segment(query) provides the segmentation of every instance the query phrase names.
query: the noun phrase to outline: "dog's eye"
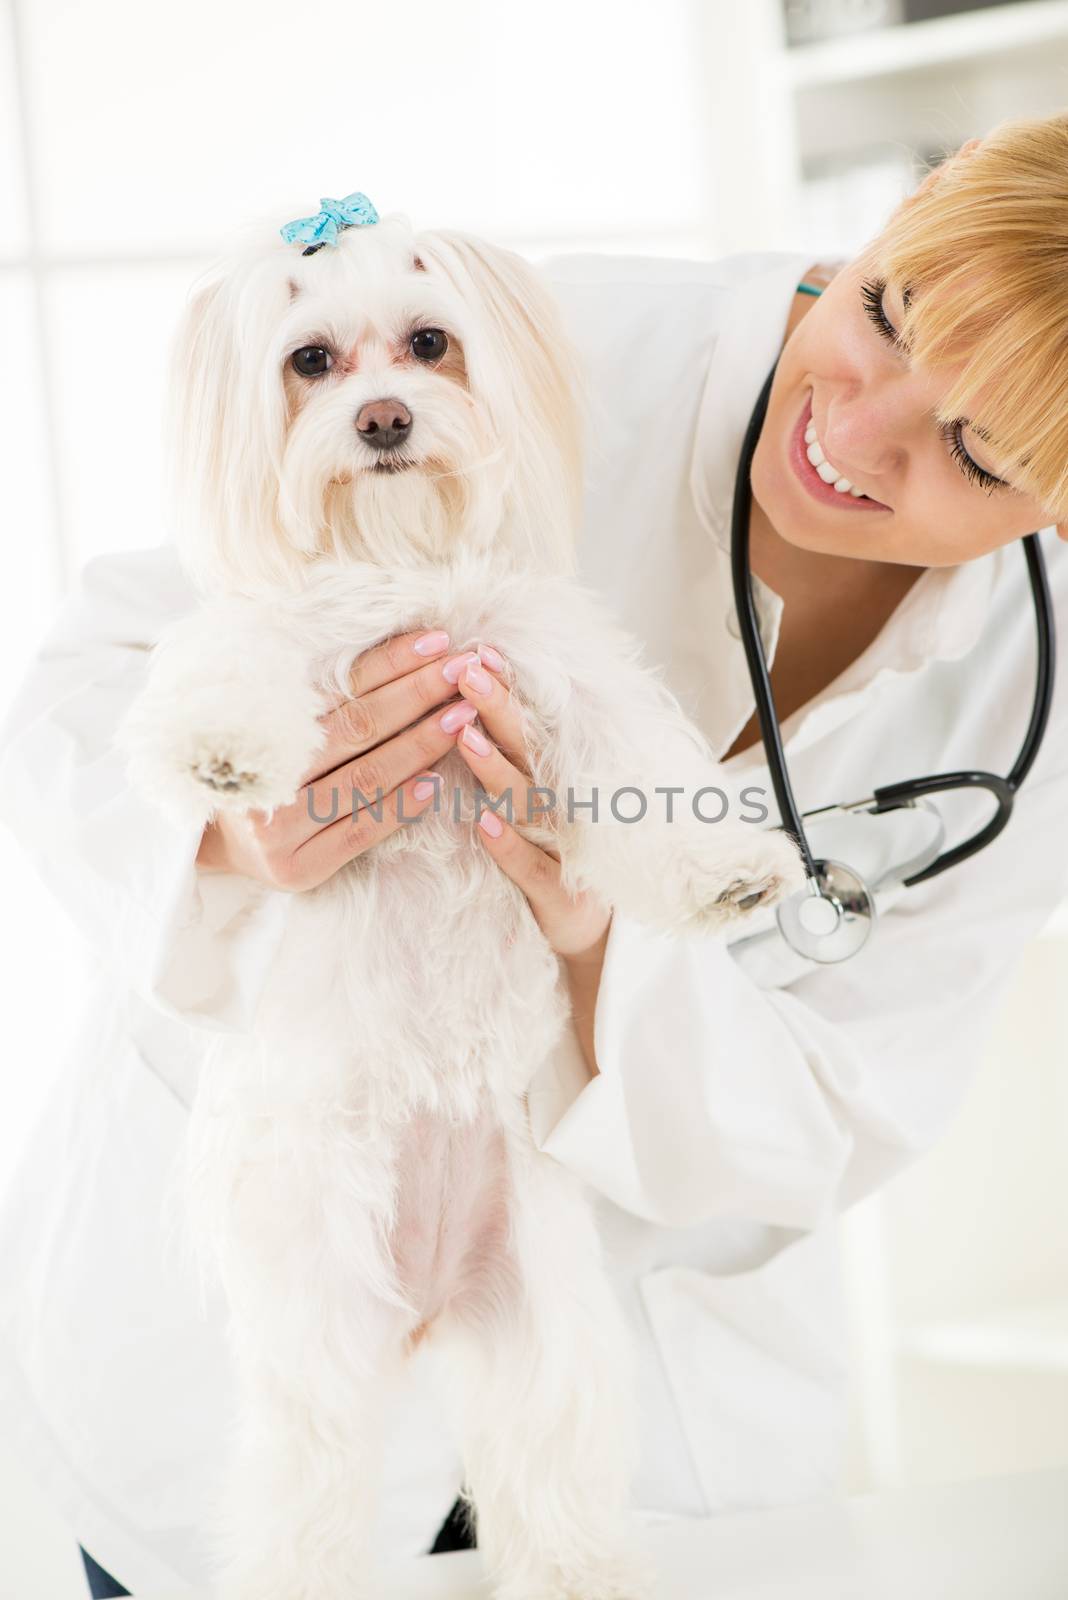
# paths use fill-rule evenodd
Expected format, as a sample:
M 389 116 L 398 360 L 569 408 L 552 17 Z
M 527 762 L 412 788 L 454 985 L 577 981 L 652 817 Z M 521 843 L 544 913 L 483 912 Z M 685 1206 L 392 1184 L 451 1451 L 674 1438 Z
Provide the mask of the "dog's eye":
M 411 335 L 410 346 L 412 353 L 417 359 L 427 361 L 438 360 L 448 348 L 448 339 L 444 331 L 436 328 L 424 328 Z
M 292 364 L 296 371 L 304 376 L 312 377 L 323 375 L 333 364 L 332 358 L 327 350 L 320 346 L 309 346 L 297 350 L 291 357 Z

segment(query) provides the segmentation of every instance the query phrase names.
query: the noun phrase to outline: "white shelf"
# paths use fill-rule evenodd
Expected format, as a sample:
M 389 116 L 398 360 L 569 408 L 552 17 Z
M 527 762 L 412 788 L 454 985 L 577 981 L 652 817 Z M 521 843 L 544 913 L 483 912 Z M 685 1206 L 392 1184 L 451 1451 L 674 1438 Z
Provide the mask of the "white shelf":
M 900 1353 L 941 1365 L 992 1371 L 1014 1371 L 1068 1376 L 1068 1302 L 1061 1304 L 1015 1308 L 984 1317 L 917 1326 L 901 1334 Z
M 882 29 L 781 51 L 778 68 L 785 85 L 797 89 L 825 87 L 872 77 L 885 76 L 1039 46 L 1060 40 L 1068 44 L 1068 4 L 1063 0 L 1028 0 L 1022 3 Z

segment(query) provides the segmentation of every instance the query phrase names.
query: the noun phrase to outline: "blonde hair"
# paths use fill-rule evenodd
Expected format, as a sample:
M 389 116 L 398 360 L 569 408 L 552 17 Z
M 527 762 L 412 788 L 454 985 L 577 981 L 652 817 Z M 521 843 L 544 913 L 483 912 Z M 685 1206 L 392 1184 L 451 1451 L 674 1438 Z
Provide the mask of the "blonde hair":
M 940 422 L 972 418 L 1015 488 L 1034 497 L 1054 519 L 1068 521 L 1068 114 L 1004 123 L 974 148 L 960 151 L 899 207 L 869 251 L 878 276 L 908 295 L 899 333 L 916 365 L 927 369 L 947 365 L 961 369 L 937 411 Z

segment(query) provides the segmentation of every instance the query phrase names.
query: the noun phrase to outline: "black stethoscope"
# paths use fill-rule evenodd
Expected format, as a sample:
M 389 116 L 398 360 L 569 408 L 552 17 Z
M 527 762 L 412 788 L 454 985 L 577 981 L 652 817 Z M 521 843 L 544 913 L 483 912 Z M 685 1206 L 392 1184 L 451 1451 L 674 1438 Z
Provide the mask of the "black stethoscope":
M 993 840 L 1009 822 L 1015 797 L 1038 753 L 1050 714 L 1055 666 L 1055 628 L 1045 562 L 1036 533 L 1022 537 L 1037 622 L 1036 686 L 1030 720 L 1017 760 L 1007 777 L 977 770 L 935 774 L 879 787 L 866 799 L 799 813 L 791 786 L 753 598 L 749 561 L 750 469 L 765 416 L 776 368 L 772 368 L 757 399 L 744 439 L 735 482 L 731 534 L 732 575 L 738 623 L 754 693 L 763 742 L 782 827 L 798 845 L 808 881 L 806 887 L 776 907 L 777 926 L 789 946 L 802 957 L 826 964 L 845 960 L 865 945 L 877 913 L 875 891 L 891 880 L 905 887 L 926 881 L 971 856 Z M 905 808 L 923 808 L 933 820 L 934 832 L 923 852 L 871 882 L 843 861 L 813 856 L 804 825 L 805 818 L 821 818 L 832 812 L 877 815 Z M 945 832 L 937 811 L 925 797 L 944 791 L 985 787 L 997 802 L 994 816 L 977 833 L 952 848 L 941 850 Z

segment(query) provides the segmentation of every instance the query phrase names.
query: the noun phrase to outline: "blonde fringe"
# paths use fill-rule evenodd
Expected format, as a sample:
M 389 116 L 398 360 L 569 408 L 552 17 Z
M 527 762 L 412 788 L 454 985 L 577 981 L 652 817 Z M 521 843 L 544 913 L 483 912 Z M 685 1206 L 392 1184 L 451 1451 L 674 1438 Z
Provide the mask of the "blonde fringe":
M 871 249 L 872 274 L 910 294 L 899 332 L 917 366 L 955 368 L 955 377 L 938 410 L 939 421 L 970 419 L 990 442 L 997 466 L 1017 489 L 1036 498 L 1056 521 L 1068 520 L 1068 113 L 1042 119 L 1017 120 L 1000 125 L 976 148 L 950 158 L 937 177 L 901 205 Z

